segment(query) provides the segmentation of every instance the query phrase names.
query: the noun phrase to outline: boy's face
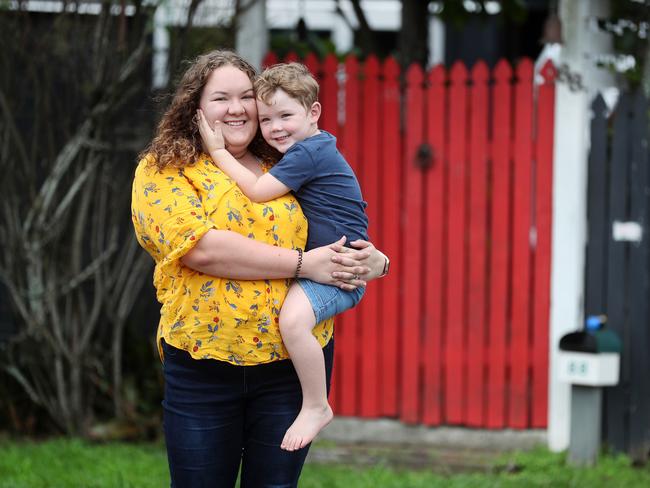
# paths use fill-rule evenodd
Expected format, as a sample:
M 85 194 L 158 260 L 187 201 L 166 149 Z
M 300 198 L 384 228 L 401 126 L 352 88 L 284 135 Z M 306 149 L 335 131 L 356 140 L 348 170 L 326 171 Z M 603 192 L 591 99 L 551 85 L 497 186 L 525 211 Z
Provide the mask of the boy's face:
M 321 109 L 320 104 L 316 101 L 308 110 L 296 100 L 279 88 L 271 97 L 268 104 L 258 99 L 257 103 L 260 126 L 263 137 L 270 145 L 282 153 L 284 153 L 294 144 L 318 133 L 317 123 Z

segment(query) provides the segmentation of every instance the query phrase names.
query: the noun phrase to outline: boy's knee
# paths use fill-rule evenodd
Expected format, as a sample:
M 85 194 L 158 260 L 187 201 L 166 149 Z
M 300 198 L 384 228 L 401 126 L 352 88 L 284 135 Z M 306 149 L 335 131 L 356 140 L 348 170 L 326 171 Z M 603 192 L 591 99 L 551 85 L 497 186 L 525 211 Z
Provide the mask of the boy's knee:
M 299 314 L 295 313 L 286 313 L 282 312 L 280 316 L 279 323 L 280 332 L 284 335 L 286 334 L 295 333 L 301 326 L 300 322 L 301 322 Z

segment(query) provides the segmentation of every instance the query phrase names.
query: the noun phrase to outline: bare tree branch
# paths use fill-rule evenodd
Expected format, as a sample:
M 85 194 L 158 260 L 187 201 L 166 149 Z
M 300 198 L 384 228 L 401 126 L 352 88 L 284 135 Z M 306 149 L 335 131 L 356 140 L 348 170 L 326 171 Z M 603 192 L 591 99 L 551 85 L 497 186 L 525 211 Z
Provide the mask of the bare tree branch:
M 41 188 L 39 195 L 27 216 L 24 225 L 24 231 L 25 235 L 29 235 L 34 220 L 37 219 L 37 225 L 42 226 L 47 215 L 42 210 L 49 207 L 63 176 L 75 159 L 82 148 L 84 139 L 87 139 L 92 127 L 92 121 L 88 119 L 82 123 L 75 135 L 65 146 L 58 156 L 50 173 Z
M 92 159 L 88 165 L 82 170 L 80 174 L 71 186 L 68 191 L 57 206 L 53 214 L 49 219 L 49 224 L 45 229 L 46 235 L 53 235 L 56 227 L 60 226 L 60 222 L 63 217 L 70 209 L 78 192 L 80 191 L 88 178 L 97 168 L 98 159 Z
M 37 393 L 34 387 L 21 371 L 20 369 L 13 365 L 8 365 L 4 367 L 4 370 L 18 382 L 23 388 L 33 402 L 39 405 L 43 405 L 43 396 Z

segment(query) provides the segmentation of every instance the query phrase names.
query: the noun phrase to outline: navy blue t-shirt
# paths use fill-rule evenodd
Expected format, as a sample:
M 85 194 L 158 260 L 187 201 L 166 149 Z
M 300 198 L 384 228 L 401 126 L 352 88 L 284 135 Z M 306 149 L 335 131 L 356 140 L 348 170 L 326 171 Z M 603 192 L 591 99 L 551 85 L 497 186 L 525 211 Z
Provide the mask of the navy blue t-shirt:
M 363 200 L 359 184 L 353 171 L 336 147 L 336 137 L 321 129 L 320 133 L 294 144 L 277 164 L 270 169 L 271 174 L 294 192 L 308 221 L 308 237 L 306 250 L 332 243 L 344 235 L 348 238 L 346 244 L 356 239 L 368 239 L 367 232 L 368 221 L 365 212 L 366 204 Z

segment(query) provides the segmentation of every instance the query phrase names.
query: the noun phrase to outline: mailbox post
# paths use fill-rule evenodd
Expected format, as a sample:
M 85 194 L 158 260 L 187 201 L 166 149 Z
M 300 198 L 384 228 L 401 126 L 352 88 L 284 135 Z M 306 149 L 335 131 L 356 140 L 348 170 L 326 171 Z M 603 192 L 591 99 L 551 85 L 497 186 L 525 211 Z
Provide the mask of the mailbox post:
M 586 321 L 584 330 L 570 333 L 562 337 L 560 341 L 559 366 L 560 380 L 571 383 L 571 400 L 569 462 L 575 465 L 592 465 L 596 462 L 601 442 L 602 387 L 617 385 L 619 377 L 621 342 L 618 336 L 613 331 L 602 328 L 607 318 L 603 316 L 589 316 Z

